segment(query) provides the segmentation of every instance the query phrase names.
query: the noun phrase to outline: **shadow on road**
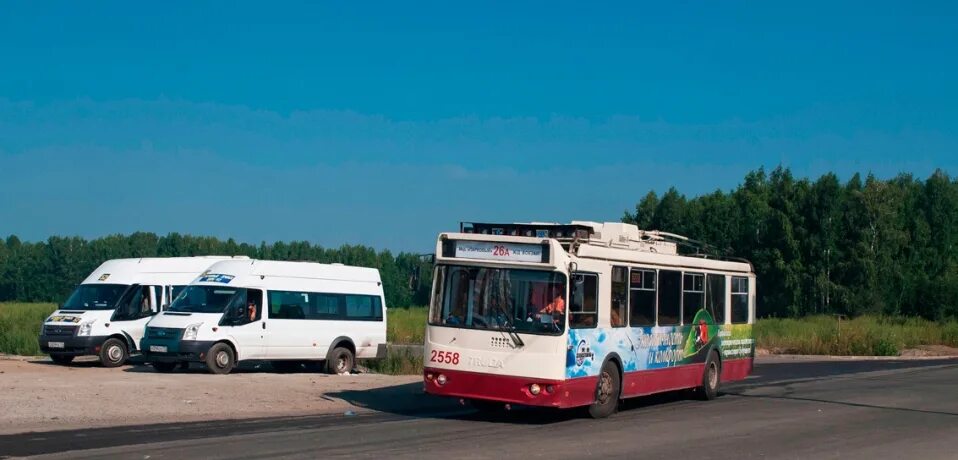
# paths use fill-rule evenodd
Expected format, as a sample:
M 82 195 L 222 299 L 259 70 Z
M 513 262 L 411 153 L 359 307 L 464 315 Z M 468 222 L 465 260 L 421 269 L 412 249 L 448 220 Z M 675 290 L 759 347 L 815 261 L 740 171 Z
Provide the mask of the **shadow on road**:
M 489 412 L 476 410 L 467 402 L 462 402 L 458 399 L 434 396 L 424 393 L 420 382 L 359 391 L 353 390 L 326 393 L 325 396 L 343 400 L 356 407 L 386 413 L 419 418 L 435 418 L 526 425 L 552 424 L 576 419 L 589 418 L 586 408 L 558 409 L 518 406 L 514 406 L 509 410 Z M 675 391 L 649 396 L 625 400 L 620 406 L 620 411 L 640 411 L 644 409 L 689 400 L 692 394 L 687 391 Z

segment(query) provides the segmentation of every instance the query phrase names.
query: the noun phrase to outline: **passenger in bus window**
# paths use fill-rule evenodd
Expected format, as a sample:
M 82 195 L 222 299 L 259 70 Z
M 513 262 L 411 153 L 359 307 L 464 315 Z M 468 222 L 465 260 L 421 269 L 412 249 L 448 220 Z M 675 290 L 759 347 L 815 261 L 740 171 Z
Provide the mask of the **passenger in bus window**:
M 250 299 L 248 303 L 247 309 L 248 315 L 248 319 L 250 322 L 255 321 L 257 314 L 257 306 L 254 300 Z

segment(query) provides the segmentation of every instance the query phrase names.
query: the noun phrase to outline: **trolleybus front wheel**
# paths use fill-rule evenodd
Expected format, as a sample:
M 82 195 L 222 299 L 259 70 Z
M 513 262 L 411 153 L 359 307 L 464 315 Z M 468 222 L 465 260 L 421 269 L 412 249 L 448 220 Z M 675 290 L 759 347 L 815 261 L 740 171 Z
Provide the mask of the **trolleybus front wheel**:
M 599 376 L 595 394 L 595 401 L 590 405 L 588 409 L 590 416 L 597 419 L 607 417 L 613 414 L 616 410 L 618 406 L 621 382 L 619 373 L 617 367 L 611 362 L 606 362 L 603 366 Z

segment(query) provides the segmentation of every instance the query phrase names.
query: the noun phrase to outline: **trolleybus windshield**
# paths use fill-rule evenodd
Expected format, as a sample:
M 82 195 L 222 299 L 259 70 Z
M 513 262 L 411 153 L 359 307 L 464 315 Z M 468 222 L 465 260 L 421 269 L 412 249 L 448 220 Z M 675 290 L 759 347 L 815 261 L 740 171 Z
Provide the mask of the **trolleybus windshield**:
M 431 325 L 486 330 L 509 330 L 521 333 L 560 335 L 564 330 L 567 298 L 566 289 L 566 277 L 563 273 L 534 270 L 473 267 L 468 266 L 440 265 L 437 269 L 436 289 L 430 320 Z

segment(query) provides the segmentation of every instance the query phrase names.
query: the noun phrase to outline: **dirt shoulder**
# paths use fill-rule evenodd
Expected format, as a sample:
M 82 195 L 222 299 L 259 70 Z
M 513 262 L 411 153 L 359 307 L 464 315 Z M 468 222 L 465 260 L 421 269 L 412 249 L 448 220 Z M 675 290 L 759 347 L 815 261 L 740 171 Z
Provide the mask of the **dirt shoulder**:
M 101 368 L 96 362 L 79 362 L 67 367 L 55 365 L 45 359 L 0 359 L 0 434 L 126 425 L 283 416 L 330 414 L 364 410 L 364 399 L 355 396 L 369 393 L 383 395 L 400 394 L 421 395 L 421 377 L 366 374 L 336 376 L 314 373 L 277 374 L 252 368 L 224 376 L 212 375 L 199 368 L 168 374 L 155 373 L 148 366 L 128 366 L 112 369 Z

